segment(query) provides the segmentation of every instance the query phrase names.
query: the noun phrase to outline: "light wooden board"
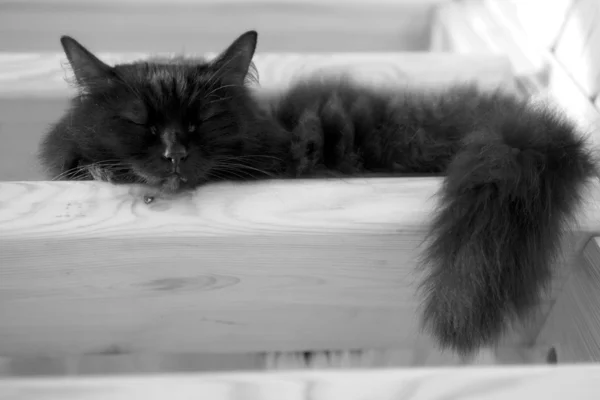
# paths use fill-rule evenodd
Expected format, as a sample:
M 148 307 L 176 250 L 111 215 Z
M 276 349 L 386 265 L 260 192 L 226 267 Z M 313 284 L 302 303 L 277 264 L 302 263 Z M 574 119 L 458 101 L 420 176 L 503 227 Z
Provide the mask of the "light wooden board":
M 258 54 L 255 59 L 261 80 L 261 91 L 276 90 L 286 86 L 292 80 L 315 71 L 340 71 L 373 84 L 382 83 L 396 86 L 401 91 L 409 82 L 414 85 L 445 85 L 459 81 L 472 80 L 484 87 L 502 86 L 510 90 L 514 85 L 510 67 L 505 57 L 491 56 L 458 56 L 449 54 L 402 53 L 380 54 L 364 54 Z M 67 105 L 67 97 L 73 93 L 65 81 L 66 72 L 61 65 L 64 61 L 64 55 L 58 53 L 46 54 L 14 54 L 0 53 L 0 141 L 11 145 L 0 147 L 0 180 L 41 180 L 46 178 L 40 170 L 35 156 L 39 140 L 50 124 L 59 119 Z M 110 62 L 121 60 L 131 60 L 148 54 L 100 54 Z
M 90 400 L 94 399 L 111 400 L 129 399 L 162 400 L 197 399 L 226 400 L 297 400 L 310 398 L 316 400 L 397 400 L 402 399 L 419 400 L 470 399 L 483 400 L 526 399 L 563 400 L 570 397 L 579 400 L 597 400 L 600 396 L 600 366 L 580 366 L 542 367 L 425 369 L 366 371 L 325 372 L 321 371 L 307 372 L 189 375 L 176 375 L 118 378 L 54 379 L 24 379 L 0 381 L 0 397 L 15 400 Z
M 262 53 L 255 56 L 254 61 L 260 77 L 260 87 L 265 90 L 284 88 L 291 82 L 311 74 L 345 74 L 369 83 L 391 85 L 402 87 L 408 85 L 444 85 L 457 82 L 475 81 L 484 87 L 506 87 L 510 89 L 514 83 L 510 65 L 505 57 L 498 55 L 494 56 L 458 55 L 439 53 L 335 53 L 327 54 L 305 53 Z M 20 97 L 67 96 L 74 93 L 65 82 L 65 78 L 71 79 L 70 71 L 66 67 L 66 59 L 63 53 L 6 53 L 0 53 L 0 97 Z M 99 58 L 110 64 L 148 58 L 148 53 L 98 53 Z M 200 56 L 211 59 L 215 53 L 207 53 Z
M 84 353 L 158 351 L 249 351 L 387 347 L 410 342 L 417 336 L 414 288 L 415 278 L 414 263 L 438 183 L 436 179 L 412 180 L 349 180 L 207 186 L 194 195 L 171 201 L 158 199 L 148 207 L 139 195 L 133 198 L 127 188 L 91 183 L 0 183 L 0 321 L 0 353 Z
M 538 343 L 552 343 L 558 346 L 560 360 L 567 362 L 574 362 L 589 361 L 600 362 L 600 236 L 589 241 L 584 250 L 583 254 L 566 283 L 559 298 L 557 299 L 547 320 L 537 339 Z
M 215 0 L 107 0 L 99 4 L 129 4 L 133 5 L 146 4 L 159 4 L 166 5 L 170 4 L 183 5 L 187 4 L 202 5 L 210 4 L 215 2 Z M 376 5 L 397 4 L 429 4 L 433 5 L 442 4 L 453 0 L 373 0 L 372 4 Z M 51 0 L 55 4 L 67 4 L 72 5 L 80 3 L 98 3 L 98 0 Z M 360 3 L 360 0 L 321 0 L 320 3 L 333 4 L 345 4 Z M 279 3 L 297 3 L 299 0 L 262 0 L 261 3 L 273 6 Z M 246 4 L 255 4 L 257 0 L 220 0 L 221 3 Z M 38 5 L 42 0 L 19 0 L 19 3 Z M 306 2 L 311 4 L 311 0 L 307 0 Z M 317 3 L 316 0 L 313 0 L 312 2 Z
M 415 265 L 434 204 L 439 179 L 377 179 L 367 179 L 270 182 L 239 185 L 228 184 L 204 186 L 195 193 L 173 199 L 159 199 L 147 206 L 136 188 L 95 183 L 51 182 L 0 182 L 0 354 L 103 354 L 153 352 L 220 352 L 318 350 L 404 347 L 418 340 L 418 297 L 414 294 L 419 277 Z M 600 206 L 591 201 L 583 211 L 564 260 L 567 266 L 591 233 L 600 230 Z M 590 198 L 598 198 L 599 188 L 594 188 Z
M 167 0 L 142 1 L 94 0 L 77 1 L 69 0 L 4 0 L 0 10 L 0 51 L 27 51 L 31 52 L 59 50 L 59 36 L 65 34 L 74 35 L 98 50 L 109 51 L 145 51 L 149 52 L 186 50 L 200 52 L 217 50 L 245 30 L 257 29 L 261 35 L 260 46 L 265 51 L 329 52 L 334 51 L 424 51 L 428 42 L 430 15 L 435 4 L 449 0 L 407 1 L 376 0 L 377 5 L 358 1 L 320 0 L 253 1 L 245 0 L 179 0 L 174 4 Z
M 402 348 L 342 350 L 319 352 L 311 352 L 308 358 L 304 352 L 220 353 L 148 353 L 56 356 L 32 356 L 0 357 L 0 378 L 10 377 L 97 375 L 120 375 L 195 372 L 316 369 L 341 369 L 407 367 L 432 367 L 464 365 L 465 361 L 453 352 L 442 352 L 432 347 L 430 342 L 416 339 L 413 345 Z M 493 355 L 490 350 L 474 360 L 478 365 L 485 364 L 504 365 L 547 364 L 548 346 L 533 347 L 523 346 L 511 346 L 498 348 Z

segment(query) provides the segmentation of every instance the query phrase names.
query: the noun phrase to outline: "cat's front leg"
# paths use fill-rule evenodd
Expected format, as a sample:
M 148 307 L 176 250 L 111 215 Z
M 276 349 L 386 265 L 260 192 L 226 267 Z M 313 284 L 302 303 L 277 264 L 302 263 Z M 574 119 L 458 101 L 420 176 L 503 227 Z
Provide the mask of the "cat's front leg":
M 316 112 L 309 110 L 302 114 L 292 132 L 291 153 L 292 160 L 291 171 L 292 175 L 297 177 L 310 174 L 319 169 L 322 162 L 323 146 L 323 134 L 320 120 Z

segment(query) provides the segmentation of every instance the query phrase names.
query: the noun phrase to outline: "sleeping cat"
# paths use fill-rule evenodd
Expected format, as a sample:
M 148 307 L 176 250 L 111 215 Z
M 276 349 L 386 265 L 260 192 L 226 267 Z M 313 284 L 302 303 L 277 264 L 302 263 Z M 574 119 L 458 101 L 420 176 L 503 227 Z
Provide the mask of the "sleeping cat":
M 584 185 L 597 175 L 597 163 L 573 124 L 559 113 L 498 91 L 484 92 L 471 84 L 437 90 L 373 89 L 342 79 L 300 81 L 278 96 L 260 99 L 245 84 L 250 74 L 257 38 L 254 30 L 241 35 L 213 61 L 183 60 L 153 60 L 108 66 L 70 37 L 60 39 L 80 90 L 65 115 L 49 131 L 40 145 L 40 159 L 50 178 L 73 180 L 97 179 L 120 183 L 139 182 L 170 192 L 186 191 L 211 181 L 341 175 L 346 176 L 376 172 L 395 174 L 443 174 L 445 178 L 422 262 L 428 273 L 421 287 L 424 300 L 423 325 L 442 346 L 466 355 L 496 342 L 511 321 L 532 311 L 551 276 L 551 265 L 558 255 L 561 238 L 582 196 Z

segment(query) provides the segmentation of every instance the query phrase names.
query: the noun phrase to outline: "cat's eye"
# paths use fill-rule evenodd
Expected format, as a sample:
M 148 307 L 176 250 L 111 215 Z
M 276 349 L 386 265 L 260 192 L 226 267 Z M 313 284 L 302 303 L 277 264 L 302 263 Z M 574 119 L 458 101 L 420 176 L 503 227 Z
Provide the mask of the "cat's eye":
M 121 117 L 133 124 L 138 125 L 146 125 L 148 121 L 148 114 L 146 109 L 142 103 L 138 101 L 134 101 L 126 105 L 120 112 Z
M 156 127 L 153 126 L 149 128 L 151 134 L 153 135 L 157 135 L 157 131 Z
M 126 121 L 132 124 L 140 126 L 144 126 L 146 125 L 145 122 L 139 120 L 133 119 L 126 119 Z

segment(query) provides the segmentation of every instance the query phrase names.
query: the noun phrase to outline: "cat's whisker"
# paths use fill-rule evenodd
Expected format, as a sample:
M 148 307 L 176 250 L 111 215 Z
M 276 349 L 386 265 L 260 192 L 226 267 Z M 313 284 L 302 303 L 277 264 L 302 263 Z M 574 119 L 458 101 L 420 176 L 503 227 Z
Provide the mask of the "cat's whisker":
M 212 76 L 207 82 L 204 86 L 206 90 L 210 90 L 214 87 L 213 85 L 219 81 L 218 78 L 222 75 L 220 75 L 223 70 L 230 65 L 230 63 L 234 61 L 236 59 L 233 57 L 229 57 L 213 74 Z M 215 61 L 218 61 L 218 59 L 211 62 L 214 64 Z
M 246 175 L 246 176 L 243 175 L 238 173 L 238 171 L 234 171 L 220 170 L 225 174 L 226 177 L 228 173 L 229 176 L 234 176 L 242 180 L 248 179 L 254 177 L 250 176 Z
M 260 174 L 266 175 L 267 176 L 272 177 L 276 176 L 273 173 L 257 168 L 242 164 L 234 164 L 233 167 L 244 168 L 248 170 L 257 172 Z
M 228 97 L 219 97 L 213 100 L 210 100 L 207 104 L 206 102 L 206 106 L 213 106 L 220 103 L 225 101 L 229 101 L 233 99 L 234 98 L 230 96 Z M 210 97 L 207 97 L 207 99 L 210 99 Z
M 222 85 L 218 87 L 213 89 L 209 93 L 205 95 L 206 98 L 210 98 L 210 96 L 219 90 L 221 90 L 230 87 L 236 87 L 236 85 Z
M 231 173 L 235 172 L 240 173 L 244 173 L 248 176 L 255 178 L 257 176 L 252 174 L 248 171 L 253 171 L 257 172 L 261 175 L 267 176 L 272 178 L 276 176 L 275 175 L 267 171 L 257 168 L 242 164 L 230 163 L 226 163 L 222 164 L 216 163 L 215 167 L 222 171 Z
M 215 178 L 219 180 L 226 180 L 227 178 L 219 174 L 215 171 L 210 171 L 205 175 L 209 178 Z
M 218 161 L 234 161 L 243 160 L 262 159 L 270 159 L 278 161 L 282 161 L 284 160 L 280 158 L 275 156 L 267 155 L 244 155 L 240 156 L 220 157 L 218 157 Z
M 64 177 L 67 180 L 84 180 L 82 179 L 85 175 L 85 173 L 83 172 L 74 172 L 70 174 L 62 177 L 56 180 L 63 180 Z
M 122 168 L 127 169 L 131 167 L 119 160 L 115 159 L 110 159 L 108 160 L 103 160 L 88 164 L 75 167 L 64 171 L 51 179 L 51 181 L 57 181 L 65 178 L 69 180 L 80 180 L 84 177 L 90 175 L 90 169 L 95 167 L 109 170 L 112 174 L 116 168 L 117 169 Z
M 228 171 L 237 170 L 228 163 L 221 163 L 215 162 L 212 167 L 217 170 L 222 171 Z
M 63 178 L 71 178 L 79 173 L 88 171 L 83 169 L 85 168 L 81 166 L 79 166 L 64 171 L 51 179 L 51 181 L 57 181 L 62 179 Z
M 130 169 L 131 168 L 127 165 L 123 164 L 109 164 L 105 165 L 98 165 L 93 167 L 95 167 L 110 170 L 126 169 Z
M 227 174 L 235 176 L 241 179 L 248 178 L 255 178 L 255 176 L 249 172 L 241 170 L 237 168 L 232 168 L 231 166 L 227 165 L 220 165 L 216 164 L 213 168 L 218 171 Z

